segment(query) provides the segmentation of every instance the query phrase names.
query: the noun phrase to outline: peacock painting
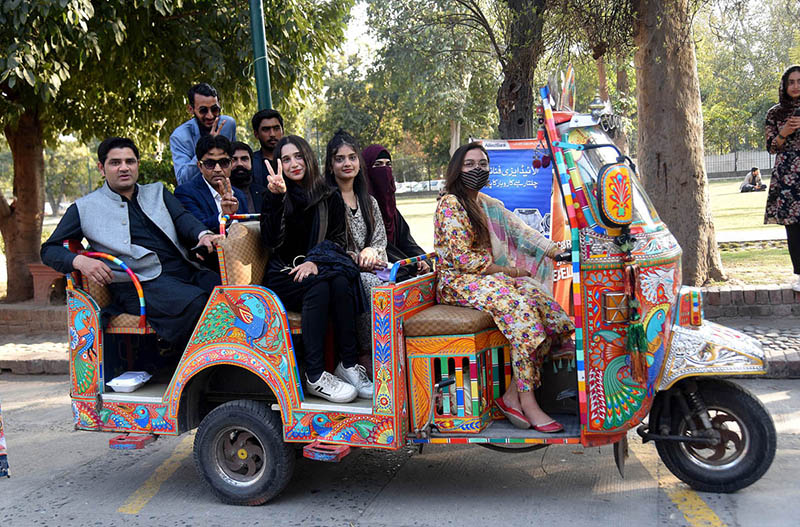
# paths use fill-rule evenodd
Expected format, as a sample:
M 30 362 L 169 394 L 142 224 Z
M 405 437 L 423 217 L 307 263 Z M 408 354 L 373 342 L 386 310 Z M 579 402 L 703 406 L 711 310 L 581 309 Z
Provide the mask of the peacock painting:
M 87 321 L 90 316 L 88 309 L 83 309 L 76 314 L 72 325 L 69 329 L 70 337 L 70 347 L 73 364 L 74 377 L 73 385 L 77 394 L 86 393 L 96 380 L 97 370 L 97 354 L 94 349 L 95 337 L 95 328 Z

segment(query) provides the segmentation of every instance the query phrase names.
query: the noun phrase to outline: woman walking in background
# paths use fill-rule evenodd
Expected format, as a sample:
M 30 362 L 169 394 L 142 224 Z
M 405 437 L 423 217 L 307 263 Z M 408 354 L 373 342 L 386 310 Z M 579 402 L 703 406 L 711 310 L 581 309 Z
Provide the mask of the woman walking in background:
M 783 73 L 779 89 L 779 102 L 767 112 L 765 128 L 767 150 L 776 156 L 766 204 L 765 223 L 775 223 L 784 225 L 787 233 L 787 244 L 792 263 L 795 280 L 792 286 L 793 290 L 800 292 L 800 135 L 797 131 L 800 127 L 800 65 L 793 65 Z

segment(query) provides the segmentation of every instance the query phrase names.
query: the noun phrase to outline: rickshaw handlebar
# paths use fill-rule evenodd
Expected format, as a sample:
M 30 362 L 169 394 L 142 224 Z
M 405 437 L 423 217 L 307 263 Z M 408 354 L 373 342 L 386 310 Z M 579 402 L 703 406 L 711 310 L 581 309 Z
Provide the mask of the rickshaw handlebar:
M 398 271 L 403 266 L 412 264 L 417 263 L 421 261 L 428 261 L 435 262 L 436 258 L 436 253 L 432 252 L 402 260 L 400 260 L 392 264 L 389 279 L 389 283 L 395 283 Z

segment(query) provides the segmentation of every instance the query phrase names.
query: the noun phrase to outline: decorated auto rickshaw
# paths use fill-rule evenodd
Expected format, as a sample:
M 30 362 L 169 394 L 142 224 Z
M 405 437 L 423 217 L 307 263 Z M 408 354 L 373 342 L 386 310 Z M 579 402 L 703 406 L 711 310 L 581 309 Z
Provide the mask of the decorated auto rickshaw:
M 552 111 L 547 90 L 543 89 L 541 148 L 554 165 L 554 201 L 566 215 L 565 247 L 571 248 L 572 262 L 557 272 L 562 290 L 561 304 L 569 308 L 576 328 L 574 349 L 554 350 L 544 368 L 545 376 L 537 401 L 565 426 L 562 432 L 550 434 L 514 428 L 492 404 L 512 381 L 509 344 L 487 315 L 474 309 L 436 304 L 436 271 L 396 282 L 397 270 L 424 258 L 436 264 L 433 253 L 393 264 L 390 283 L 374 289 L 371 302 L 374 398 L 346 404 L 333 403 L 304 394 L 296 353 L 300 314 L 287 312 L 276 295 L 260 284 L 267 256 L 261 245 L 258 222 L 247 216 L 225 218 L 220 232 L 228 234 L 218 248 L 222 284 L 213 291 L 171 378 L 151 382 L 130 393 L 109 390 L 112 357 L 123 369 L 136 370 L 138 348 L 133 340 L 151 334 L 143 301 L 141 316 L 118 315 L 102 328 L 99 310 L 110 301 L 106 290 L 73 274 L 68 281 L 71 398 L 76 429 L 116 433 L 110 444 L 116 448 L 136 448 L 161 435 L 178 435 L 197 429 L 194 444 L 196 466 L 215 494 L 226 503 L 255 505 L 267 502 L 280 493 L 293 476 L 296 454 L 322 461 L 337 461 L 356 448 L 396 450 L 408 445 L 469 444 L 516 452 L 558 444 L 611 445 L 622 472 L 629 430 L 635 429 L 644 441 L 654 441 L 665 466 L 694 489 L 728 493 L 752 484 L 768 470 L 776 450 L 776 433 L 770 414 L 752 394 L 721 376 L 765 374 L 765 357 L 759 342 L 743 334 L 704 320 L 701 291 L 681 285 L 681 249 L 640 185 L 633 164 L 612 145 L 607 115 Z M 106 341 L 121 343 L 112 351 Z M 88 253 L 114 261 L 114 256 Z

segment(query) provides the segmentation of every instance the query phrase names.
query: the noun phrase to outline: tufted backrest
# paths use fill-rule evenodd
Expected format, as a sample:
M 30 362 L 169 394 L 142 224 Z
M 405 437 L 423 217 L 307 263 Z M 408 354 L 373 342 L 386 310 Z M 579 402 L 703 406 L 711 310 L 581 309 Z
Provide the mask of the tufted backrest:
M 111 294 L 107 287 L 87 278 L 83 278 L 83 282 L 85 289 L 101 309 L 107 306 L 111 303 Z
M 229 285 L 242 285 L 261 284 L 268 257 L 268 251 L 263 245 L 260 234 L 260 225 L 258 221 L 233 223 L 227 230 L 227 236 L 220 244 L 224 257 L 220 259 L 221 271 L 226 278 Z

